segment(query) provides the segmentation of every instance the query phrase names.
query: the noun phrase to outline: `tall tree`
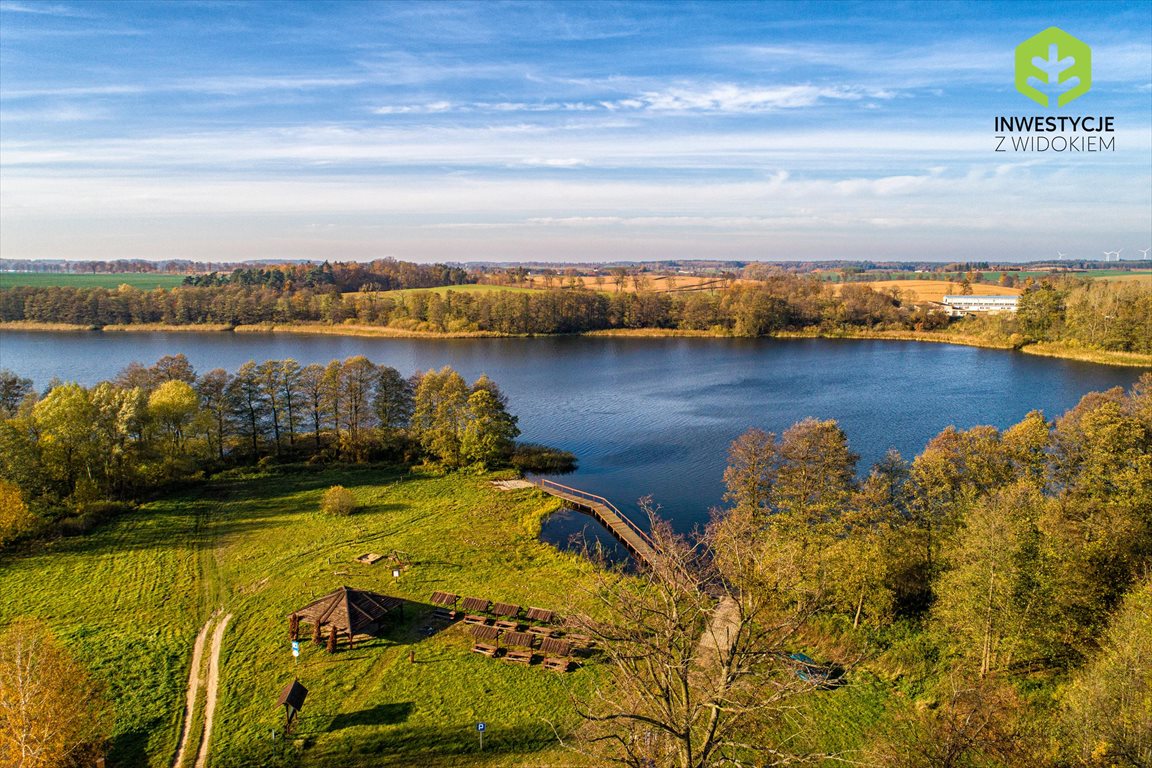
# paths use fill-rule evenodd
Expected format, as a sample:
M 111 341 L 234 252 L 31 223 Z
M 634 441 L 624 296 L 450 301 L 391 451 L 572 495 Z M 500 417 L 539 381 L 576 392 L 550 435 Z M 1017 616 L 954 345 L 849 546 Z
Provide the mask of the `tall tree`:
M 166 434 L 170 456 L 174 456 L 183 452 L 185 444 L 185 431 L 195 418 L 199 409 L 199 398 L 191 385 L 180 379 L 170 379 L 161 384 L 148 397 L 148 413 L 161 427 Z
M 228 394 L 239 431 L 249 439 L 253 457 L 258 455 L 260 442 L 265 433 L 264 423 L 267 416 L 267 404 L 263 396 L 256 364 L 249 360 L 239 368 L 229 384 Z
M 779 469 L 779 449 L 774 434 L 753 428 L 742 434 L 731 444 L 728 454 L 728 464 L 723 476 L 727 491 L 723 499 L 738 508 L 752 511 L 761 522 L 765 521 L 770 510 L 771 491 Z
M 782 436 L 779 449 L 781 462 L 772 490 L 772 501 L 782 521 L 794 528 L 806 529 L 828 525 L 845 509 L 854 483 L 855 465 L 859 457 L 849 449 L 846 435 L 834 420 L 820 421 L 808 418 L 790 427 Z
M 406 428 L 412 416 L 413 406 L 413 386 L 395 368 L 381 365 L 378 369 L 378 376 L 375 386 L 375 395 L 373 401 L 373 407 L 380 426 L 386 429 L 395 430 Z
M 10 418 L 16 415 L 17 410 L 24 398 L 33 391 L 32 387 L 33 383 L 30 379 L 21 377 L 7 369 L 0 369 L 0 418 Z
M 350 456 L 357 459 L 362 457 L 365 445 L 365 433 L 371 427 L 375 415 L 372 408 L 373 391 L 378 375 L 377 367 L 362 355 L 347 359 L 343 364 L 341 374 L 341 387 L 343 391 L 344 415 L 348 438 L 348 452 Z
M 280 386 L 279 401 L 282 403 L 285 415 L 285 425 L 288 435 L 289 445 L 294 447 L 300 408 L 303 398 L 301 387 L 302 368 L 296 360 L 289 358 L 280 362 Z
M 429 371 L 420 376 L 415 391 L 412 427 L 416 437 L 425 451 L 449 467 L 460 467 L 462 458 L 460 440 L 468 418 L 467 409 L 469 389 L 463 378 L 450 367 L 446 366 L 438 371 Z
M 311 423 L 315 450 L 319 452 L 321 448 L 321 434 L 324 422 L 325 388 L 325 368 L 317 364 L 310 364 L 301 369 L 300 386 L 303 399 L 304 407 Z
M 230 406 L 228 395 L 231 377 L 225 370 L 217 368 L 203 374 L 197 382 L 196 386 L 202 409 L 209 417 L 205 423 L 206 429 L 206 439 L 210 452 L 215 453 L 218 459 L 223 460 L 228 433 Z
M 485 377 L 474 384 L 466 405 L 466 424 L 460 436 L 460 450 L 464 461 L 490 466 L 507 460 L 512 454 L 515 439 L 520 433 L 517 424 L 517 418 L 506 410 L 505 399 L 493 382 Z
M 1129 594 L 1107 630 L 1101 650 L 1074 676 L 1072 684 L 1064 691 L 1060 726 L 1068 754 L 1078 765 L 1142 767 L 1152 765 L 1152 663 L 1152 577 L 1148 577 Z
M 951 559 L 953 567 L 941 577 L 936 615 L 955 641 L 962 656 L 971 659 L 981 678 L 1006 667 L 1020 650 L 1029 632 L 1038 601 L 1033 578 L 1038 567 L 1035 540 L 1038 533 L 1034 519 L 1043 503 L 1039 493 L 1026 480 L 982 498 L 967 515 Z

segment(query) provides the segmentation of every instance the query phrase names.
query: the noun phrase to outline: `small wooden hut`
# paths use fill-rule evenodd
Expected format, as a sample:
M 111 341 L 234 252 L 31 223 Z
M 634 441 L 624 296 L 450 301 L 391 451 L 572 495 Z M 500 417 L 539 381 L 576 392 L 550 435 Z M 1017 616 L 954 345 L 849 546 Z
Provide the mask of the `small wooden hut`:
M 335 630 L 350 639 L 357 635 L 375 635 L 380 628 L 382 620 L 391 612 L 401 612 L 403 601 L 398 598 L 343 586 L 338 589 L 293 612 L 300 622 L 310 623 L 315 627 L 329 627 L 329 631 Z

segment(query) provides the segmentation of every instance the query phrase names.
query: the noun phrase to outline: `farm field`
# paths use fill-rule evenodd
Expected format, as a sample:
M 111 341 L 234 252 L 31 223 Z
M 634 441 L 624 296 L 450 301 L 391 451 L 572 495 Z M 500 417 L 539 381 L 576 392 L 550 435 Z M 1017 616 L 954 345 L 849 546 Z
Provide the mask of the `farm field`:
M 172 288 L 182 284 L 184 276 L 176 274 L 135 273 L 83 274 L 12 272 L 2 272 L 0 276 L 0 288 L 23 286 L 34 287 L 51 287 L 55 286 L 81 288 L 101 287 L 114 289 L 124 284 L 144 290 L 159 288 Z
M 400 289 L 388 291 L 364 292 L 347 292 L 343 295 L 360 296 L 370 296 L 394 298 L 400 298 L 408 294 L 421 293 L 435 293 L 442 296 L 449 292 L 460 294 L 471 294 L 501 292 L 515 292 L 520 293 L 527 292 L 533 289 L 526 287 L 483 284 L 465 284 L 430 288 L 422 288 Z
M 897 289 L 902 298 L 914 301 L 940 301 L 943 296 L 959 293 L 960 287 L 959 283 L 945 280 L 894 280 L 890 281 L 881 281 L 859 284 L 868 286 L 878 291 Z M 1020 295 L 1022 289 L 979 283 L 972 286 L 973 295 Z M 841 289 L 838 284 L 835 290 Z
M 632 275 L 627 276 L 622 286 L 618 285 L 616 277 L 612 275 L 583 275 L 578 278 L 584 288 L 609 293 L 634 293 L 640 291 L 667 292 L 680 292 L 718 290 L 732 283 L 742 281 L 710 276 L 678 275 L 665 275 L 650 273 L 641 273 L 636 280 Z M 534 288 L 565 287 L 569 285 L 570 277 L 556 276 L 550 280 L 538 275 L 528 277 L 528 284 Z
M 1096 279 L 1111 281 L 1144 281 L 1152 286 L 1152 271 L 1129 271 L 1119 272 L 1105 271 L 1101 270 L 1085 274 Z

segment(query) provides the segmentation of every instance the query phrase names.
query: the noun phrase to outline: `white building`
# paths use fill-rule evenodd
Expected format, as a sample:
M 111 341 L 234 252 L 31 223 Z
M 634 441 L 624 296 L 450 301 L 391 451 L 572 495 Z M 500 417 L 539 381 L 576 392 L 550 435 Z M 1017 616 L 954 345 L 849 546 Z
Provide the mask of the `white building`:
M 956 317 L 971 313 L 984 312 L 1016 312 L 1018 305 L 1018 296 L 1012 295 L 947 295 L 942 298 L 942 303 L 948 308 L 950 316 Z

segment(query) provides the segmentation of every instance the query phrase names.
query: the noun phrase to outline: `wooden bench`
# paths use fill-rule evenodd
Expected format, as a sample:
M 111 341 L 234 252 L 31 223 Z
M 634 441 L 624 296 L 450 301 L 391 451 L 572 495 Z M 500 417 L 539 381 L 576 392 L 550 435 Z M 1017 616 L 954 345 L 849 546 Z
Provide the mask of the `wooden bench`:
M 544 668 L 554 671 L 563 672 L 568 672 L 571 668 L 571 663 L 569 659 L 557 657 L 545 657 L 541 663 Z
M 526 631 L 538 637 L 552 637 L 558 632 L 554 628 L 538 626 L 529 626 Z
M 488 612 L 491 602 L 485 599 L 473 597 L 465 597 L 463 600 L 462 609 L 468 613 L 484 613 Z
M 489 618 L 483 615 L 471 614 L 466 614 L 463 619 L 465 624 L 481 626 L 487 626 L 488 624 Z
M 501 630 L 510 631 L 518 631 L 521 625 L 517 621 L 503 620 L 496 620 L 493 625 Z
M 534 607 L 529 607 L 526 611 L 526 618 L 531 621 L 543 624 L 551 624 L 555 619 L 555 614 L 553 611 Z
M 503 642 L 508 649 L 504 659 L 515 663 L 530 664 L 534 655 L 532 651 L 536 637 L 526 632 L 510 631 L 503 634 Z
M 508 603 L 496 602 L 489 612 L 497 616 L 515 619 L 519 617 L 520 611 L 520 606 Z
M 471 631 L 473 636 L 473 644 L 471 651 L 491 658 L 496 656 L 500 650 L 498 637 L 499 633 L 495 627 L 487 626 L 474 626 Z
M 541 651 L 544 655 L 542 667 L 555 671 L 567 672 L 571 667 L 571 661 L 568 657 L 571 652 L 571 643 L 566 640 L 554 638 L 544 638 L 541 644 Z

